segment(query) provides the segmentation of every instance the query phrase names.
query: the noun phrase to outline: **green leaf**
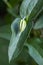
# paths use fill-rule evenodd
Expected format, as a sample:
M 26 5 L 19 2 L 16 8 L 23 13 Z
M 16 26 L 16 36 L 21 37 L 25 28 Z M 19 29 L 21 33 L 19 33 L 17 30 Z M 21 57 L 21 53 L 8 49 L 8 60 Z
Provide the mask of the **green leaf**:
M 29 45 L 29 51 L 28 51 L 31 56 L 39 65 L 43 65 L 43 59 L 39 53 L 33 46 Z
M 43 58 L 35 48 L 31 45 L 27 43 L 26 46 L 28 47 L 28 51 L 27 51 L 30 55 L 36 62 L 38 65 L 43 65 Z
M 35 29 L 42 29 L 43 27 L 43 16 L 41 16 L 36 22 L 34 28 Z
M 43 58 L 43 50 L 41 46 L 40 47 L 40 43 L 42 45 L 43 42 L 42 39 L 38 38 L 34 38 L 30 40 L 27 42 L 31 44 L 29 45 L 32 45 L 39 53 Z
M 9 48 L 8 50 L 9 61 L 11 61 L 14 55 L 14 59 L 17 58 L 19 54 L 21 53 L 21 51 L 24 45 L 24 43 L 29 33 L 29 35 L 32 28 L 33 27 L 32 22 L 29 22 L 29 24 L 26 26 L 25 30 L 22 32 L 20 31 L 15 35 L 15 33 L 14 32 L 12 33 L 12 37 L 11 37 Z M 15 27 L 16 24 L 17 22 L 19 22 L 20 19 L 18 18 L 15 20 L 16 23 L 15 24 L 11 26 L 12 31 L 14 31 L 15 28 L 13 29 L 13 27 Z M 12 23 L 13 24 L 14 22 Z M 13 27 L 12 26 L 13 26 Z M 16 31 L 16 30 L 15 31 Z
M 0 38 L 4 38 L 5 39 L 10 40 L 11 34 L 10 24 L 2 26 L 0 28 Z
M 21 18 L 23 18 L 27 16 L 28 16 L 29 20 L 33 19 L 34 21 L 34 18 L 38 16 L 41 11 L 39 10 L 41 10 L 43 5 L 43 1 L 41 0 L 35 0 L 31 1 L 33 0 L 29 1 L 30 0 L 26 1 L 28 0 L 24 0 L 20 8 L 20 14 Z M 27 3 L 27 4 L 26 5 L 26 3 Z M 33 15 L 33 13 L 34 13 L 34 14 Z
M 20 34 L 16 34 L 19 32 L 19 24 L 21 19 L 20 18 L 16 18 L 11 25 L 12 34 L 9 47 L 8 51 L 9 61 L 11 60 L 13 55 L 14 55 L 14 53 L 17 43 L 19 39 Z
M 30 14 L 28 18 L 28 20 L 34 20 L 32 21 L 36 20 L 39 15 L 42 11 L 43 9 L 43 0 L 38 0 L 36 4 Z
M 23 0 L 23 1 L 20 8 L 20 12 L 21 18 L 24 18 L 27 14 L 27 9 L 29 4 L 31 0 Z
M 36 5 L 37 5 L 38 1 L 39 0 L 31 0 L 28 6 L 28 10 L 27 8 L 28 12 L 27 10 L 29 16 Z
M 41 46 L 40 47 L 40 43 L 42 46 L 42 40 L 38 38 L 33 38 L 29 40 L 28 41 L 26 44 L 28 48 L 28 52 L 33 59 L 40 65 L 43 65 L 43 50 Z
M 37 44 L 32 44 L 32 45 L 39 53 L 42 57 L 43 59 L 43 49 Z

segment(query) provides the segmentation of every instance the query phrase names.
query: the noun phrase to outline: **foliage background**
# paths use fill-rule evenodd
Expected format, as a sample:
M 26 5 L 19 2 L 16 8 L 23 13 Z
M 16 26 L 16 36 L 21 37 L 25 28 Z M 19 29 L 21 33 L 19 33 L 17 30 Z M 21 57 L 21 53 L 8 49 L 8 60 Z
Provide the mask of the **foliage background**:
M 23 2 L 23 0 L 0 0 L 0 65 L 38 65 L 38 63 L 35 61 L 35 59 L 31 57 L 31 55 L 27 53 L 27 47 L 24 46 L 24 47 L 21 53 L 20 56 L 17 57 L 16 60 L 14 60 L 12 59 L 13 61 L 11 63 L 9 63 L 9 59 L 8 59 L 8 47 L 9 47 L 9 43 L 11 42 L 9 41 L 11 37 L 12 31 L 11 31 L 11 25 L 12 23 L 15 20 L 15 18 L 20 17 L 19 13 L 20 14 L 20 6 L 21 6 L 21 4 Z M 43 60 L 43 9 L 37 18 L 37 20 L 35 20 L 40 22 L 40 17 L 41 17 L 42 22 L 41 23 L 36 23 L 36 26 L 34 27 L 35 30 L 32 30 L 32 32 L 30 33 L 30 39 L 28 37 L 27 42 L 31 44 L 31 43 L 36 43 L 36 44 L 34 44 L 32 46 L 35 47 L 35 49 L 37 49 L 37 50 L 42 57 Z M 21 16 L 23 18 L 25 16 L 25 14 L 22 16 L 22 13 Z M 43 63 L 42 63 L 43 61 L 42 62 L 40 61 L 41 65 L 43 65 Z M 32 51 L 32 49 L 30 49 Z M 25 11 L 25 8 L 24 11 Z M 28 2 L 27 3 L 28 4 Z M 39 43 L 37 44 L 37 43 Z M 34 51 L 33 52 L 34 53 Z M 28 0 L 27 1 L 28 1 Z M 34 0 L 33 0 L 34 1 Z M 43 3 L 42 4 L 43 4 Z M 22 7 L 21 8 L 22 8 Z M 31 10 L 31 9 L 30 10 Z M 22 11 L 21 11 L 22 12 Z M 42 16 L 42 17 L 41 16 Z M 40 29 L 39 29 L 40 28 Z M 29 40 L 28 39 L 29 39 Z M 31 46 L 30 46 L 31 47 Z M 41 48 L 40 48 L 41 47 Z M 34 55 L 33 55 L 34 56 Z M 36 57 L 37 57 L 37 56 Z

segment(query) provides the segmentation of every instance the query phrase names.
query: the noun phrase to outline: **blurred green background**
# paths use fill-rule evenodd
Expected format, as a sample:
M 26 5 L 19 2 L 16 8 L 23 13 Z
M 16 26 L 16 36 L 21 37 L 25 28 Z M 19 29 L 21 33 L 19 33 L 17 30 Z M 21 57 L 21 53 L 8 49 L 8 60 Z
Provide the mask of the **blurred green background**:
M 19 58 L 17 58 L 16 63 L 14 61 L 12 63 L 9 64 L 9 60 L 8 60 L 8 47 L 9 47 L 9 43 L 10 42 L 9 40 L 11 36 L 11 24 L 15 18 L 19 17 L 19 9 L 20 9 L 20 6 L 22 2 L 22 0 L 0 0 L 0 65 L 24 65 L 25 64 L 25 65 L 29 65 L 24 62 L 26 58 L 26 60 L 28 64 L 30 62 L 30 65 L 37 65 L 37 63 L 30 57 L 31 56 L 24 52 L 26 52 L 24 48 L 21 55 L 19 56 Z M 40 30 L 37 32 L 37 30 L 36 31 L 32 31 L 31 35 L 32 34 L 31 37 L 34 34 L 34 36 L 36 36 L 37 37 L 38 36 L 39 37 L 40 34 Z M 37 32 L 38 34 L 36 35 L 36 32 Z M 24 64 L 21 64 L 21 63 L 24 63 Z M 7 41 L 6 39 L 8 39 Z M 43 33 L 42 34 L 43 35 Z M 8 35 L 6 36 L 6 35 Z M 25 58 L 25 57 L 27 57 Z M 30 58 L 28 59 L 28 58 Z M 20 59 L 22 59 L 20 60 Z M 16 64 L 16 63 L 18 63 Z M 42 13 L 43 13 L 43 12 Z M 41 14 L 42 15 L 42 14 Z M 42 36 L 43 37 L 43 36 Z M 23 57 L 23 58 L 22 57 Z M 23 61 L 22 61 L 23 60 Z

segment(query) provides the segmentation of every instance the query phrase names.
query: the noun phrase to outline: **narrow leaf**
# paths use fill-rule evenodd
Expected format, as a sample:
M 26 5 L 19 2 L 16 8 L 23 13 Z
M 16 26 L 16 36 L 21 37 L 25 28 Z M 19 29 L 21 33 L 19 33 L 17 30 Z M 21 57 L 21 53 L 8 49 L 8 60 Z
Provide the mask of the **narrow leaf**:
M 20 14 L 23 19 L 27 14 L 27 9 L 29 4 L 31 0 L 23 0 L 23 1 L 20 8 Z
M 35 60 L 38 65 L 43 65 L 43 58 L 39 53 L 32 45 L 26 44 L 26 45 L 28 48 L 28 52 L 33 59 Z
M 32 28 L 33 27 L 32 22 L 29 22 L 29 24 L 26 26 L 25 30 L 23 32 L 20 31 L 20 32 L 18 32 L 18 34 L 16 35 L 14 33 L 12 34 L 11 41 L 10 41 L 9 49 L 8 50 L 9 61 L 11 61 L 14 55 L 14 59 L 18 57 L 19 54 L 21 53 L 21 51 L 24 45 L 24 43 L 29 33 L 30 34 L 30 32 Z M 16 23 L 19 22 L 16 20 Z M 20 20 L 20 19 L 19 19 Z M 13 23 L 14 23 L 14 22 Z M 14 25 L 15 25 L 15 24 Z

